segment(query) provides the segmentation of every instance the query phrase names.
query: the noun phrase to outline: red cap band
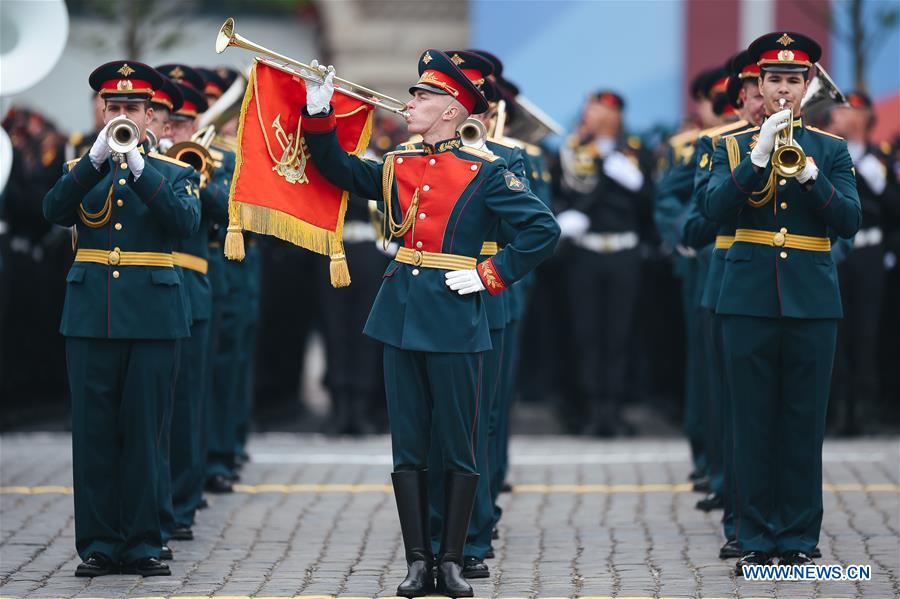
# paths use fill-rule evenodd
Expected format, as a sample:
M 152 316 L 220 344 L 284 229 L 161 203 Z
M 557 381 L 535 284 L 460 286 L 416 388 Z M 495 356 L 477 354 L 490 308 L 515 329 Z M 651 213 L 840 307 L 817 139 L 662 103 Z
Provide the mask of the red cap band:
M 741 71 L 738 78 L 742 79 L 760 76 L 760 68 L 758 64 L 750 64 L 745 66 Z
M 198 108 L 196 104 L 186 99 L 185 99 L 181 107 L 177 112 L 178 115 L 196 117 L 198 113 Z
M 170 96 L 162 90 L 156 90 L 151 98 L 151 102 L 161 104 L 168 107 L 171 110 L 174 106 L 174 105 Z
M 216 97 L 220 97 L 223 93 L 223 90 L 219 86 L 214 83 L 210 81 L 205 83 L 204 90 L 204 94 L 212 95 Z
M 760 57 L 757 65 L 774 64 L 794 64 L 799 65 L 812 66 L 809 55 L 801 50 L 774 49 L 763 52 Z
M 149 97 L 155 92 L 152 85 L 149 81 L 134 79 L 112 79 L 102 83 L 99 93 L 102 96 L 120 94 L 143 94 Z

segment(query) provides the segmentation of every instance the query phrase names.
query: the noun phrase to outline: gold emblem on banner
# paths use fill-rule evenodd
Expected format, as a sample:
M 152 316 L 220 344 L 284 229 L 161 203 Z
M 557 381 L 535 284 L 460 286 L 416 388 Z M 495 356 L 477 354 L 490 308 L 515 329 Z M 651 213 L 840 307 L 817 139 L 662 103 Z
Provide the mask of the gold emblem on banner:
M 795 40 L 790 37 L 787 33 L 785 33 L 776 41 L 779 43 L 784 46 L 787 46 L 794 42 Z
M 308 155 L 308 150 L 302 136 L 295 144 L 294 133 L 286 133 L 280 122 L 280 112 L 273 121 L 271 126 L 275 132 L 275 136 L 283 151 L 281 159 L 272 169 L 281 176 L 289 183 L 294 184 L 298 183 L 305 184 L 309 182 L 305 172 Z

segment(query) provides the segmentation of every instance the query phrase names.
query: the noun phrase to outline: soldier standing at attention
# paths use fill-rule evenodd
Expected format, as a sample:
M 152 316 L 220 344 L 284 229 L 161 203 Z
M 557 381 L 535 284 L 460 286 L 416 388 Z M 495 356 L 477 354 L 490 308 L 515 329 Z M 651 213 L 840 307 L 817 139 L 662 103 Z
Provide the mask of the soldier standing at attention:
M 759 37 L 747 50 L 761 68 L 760 87 L 767 116 L 761 126 L 723 139 L 716 148 L 706 199 L 708 216 L 717 222 L 735 222 L 735 240 L 728 252 L 716 311 L 722 318 L 724 360 L 734 411 L 734 472 L 737 498 L 735 530 L 743 555 L 736 564 L 735 575 L 743 575 L 743 565 L 769 564 L 775 555 L 786 565 L 812 564 L 811 555 L 818 542 L 822 518 L 822 447 L 838 319 L 843 313 L 829 234 L 851 238 L 860 227 L 861 211 L 847 143 L 835 136 L 803 125 L 799 106 L 808 86 L 809 69 L 821 56 L 821 48 L 813 39 L 795 32 L 776 32 Z M 773 148 L 791 126 L 795 140 L 807 157 L 805 166 L 789 178 L 774 168 Z
M 414 98 L 407 104 L 409 133 L 423 135 L 423 148 L 387 153 L 383 165 L 349 156 L 337 141 L 332 99 L 334 68 L 324 69 L 324 85 L 307 83 L 307 105 L 302 124 L 313 161 L 329 181 L 360 196 L 382 198 L 390 234 L 404 243 L 387 269 L 364 332 L 383 343 L 386 393 L 392 438 L 394 470 L 392 475 L 409 572 L 396 593 L 406 597 L 423 596 L 433 591 L 453 597 L 472 596 L 473 590 L 461 575 L 466 535 L 478 481 L 474 437 L 478 419 L 486 416 L 478 412 L 484 352 L 491 349 L 489 327 L 480 291 L 496 294 L 508 288 L 553 252 L 559 231 L 551 213 L 494 154 L 462 145 L 456 131 L 469 115 L 484 112 L 488 106 L 484 96 L 444 52 L 432 49 L 423 52 L 419 62 L 419 80 L 409 89 Z M 432 438 L 443 455 L 444 498 L 442 541 L 438 558 L 433 557 L 429 529 L 427 467 Z M 488 233 L 500 219 L 514 226 L 518 234 L 494 256 L 479 263 L 477 258 Z M 435 561 L 437 585 L 431 574 Z
M 186 165 L 160 155 L 146 153 L 145 131 L 154 113 L 147 101 L 163 83 L 158 73 L 145 64 L 121 60 L 101 65 L 90 75 L 90 84 L 105 99 L 105 125 L 87 155 L 66 165 L 64 174 L 44 199 L 44 214 L 52 223 L 78 227 L 78 248 L 67 278 L 67 292 L 60 331 L 66 338 L 67 365 L 72 405 L 73 466 L 76 546 L 82 561 L 75 576 L 97 576 L 118 572 L 150 576 L 170 574 L 168 566 L 158 560 L 162 546 L 157 493 L 161 427 L 166 406 L 171 402 L 177 368 L 178 340 L 189 335 L 188 312 L 171 254 L 178 241 L 196 232 L 201 214 L 189 183 L 194 171 Z M 140 144 L 123 156 L 112 154 L 106 135 L 111 120 L 125 116 L 138 126 Z

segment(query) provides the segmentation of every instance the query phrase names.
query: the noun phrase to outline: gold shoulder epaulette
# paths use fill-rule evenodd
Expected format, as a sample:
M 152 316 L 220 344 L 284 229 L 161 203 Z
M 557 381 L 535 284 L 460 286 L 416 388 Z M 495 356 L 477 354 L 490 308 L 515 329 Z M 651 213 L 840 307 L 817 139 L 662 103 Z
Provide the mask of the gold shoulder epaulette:
M 819 128 L 807 125 L 805 128 L 808 130 L 828 136 L 839 140 L 843 140 L 844 138 L 830 132 L 819 129 Z
M 639 136 L 632 135 L 627 138 L 626 142 L 629 147 L 634 150 L 640 150 L 641 146 L 641 140 Z
M 65 164 L 68 170 L 72 169 L 76 163 L 78 163 L 80 159 L 74 159 L 70 160 L 67 160 Z
M 531 156 L 540 156 L 544 153 L 539 146 L 525 142 L 525 147 L 526 153 Z
M 81 131 L 76 131 L 71 133 L 68 140 L 71 145 L 76 146 L 80 144 L 84 139 L 84 135 Z
M 728 133 L 744 127 L 750 124 L 745 120 L 742 119 L 737 121 L 728 123 L 716 128 L 713 132 L 709 134 L 714 149 L 720 138 Z
M 462 146 L 459 148 L 461 152 L 462 151 L 480 158 L 489 162 L 495 162 L 499 157 L 490 152 L 468 146 Z
M 735 137 L 743 135 L 748 133 L 752 133 L 760 130 L 760 126 L 756 126 L 751 128 L 730 134 L 722 136 L 724 137 Z
M 497 144 L 504 147 L 511 148 L 522 148 L 523 146 L 516 143 L 517 140 L 514 140 L 510 138 L 503 137 L 499 138 L 488 138 L 488 140 Z
M 412 150 L 419 149 L 415 146 L 417 146 L 417 142 L 406 141 L 398 145 L 402 146 L 403 150 Z
M 395 150 L 385 153 L 385 157 L 390 155 L 403 154 L 419 153 L 423 152 L 423 148 L 412 148 L 408 149 L 403 149 Z
M 677 134 L 676 134 L 669 138 L 668 142 L 672 147 L 680 146 L 695 142 L 698 136 L 699 131 L 696 129 L 690 129 Z
M 888 156 L 892 153 L 892 149 L 891 144 L 887 141 L 882 141 L 879 146 L 880 151 L 887 156 Z
M 179 166 L 185 168 L 193 168 L 190 164 L 162 154 L 155 152 L 151 152 L 147 154 L 149 157 L 168 162 Z

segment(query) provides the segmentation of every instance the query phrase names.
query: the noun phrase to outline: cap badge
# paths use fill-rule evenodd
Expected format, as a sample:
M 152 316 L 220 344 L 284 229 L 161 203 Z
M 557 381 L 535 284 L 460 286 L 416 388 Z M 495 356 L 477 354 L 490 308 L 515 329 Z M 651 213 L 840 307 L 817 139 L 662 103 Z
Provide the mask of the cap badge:
M 457 66 L 458 66 L 464 63 L 464 59 L 457 54 L 455 54 L 451 57 L 451 61 Z
M 778 54 L 778 60 L 784 62 L 794 61 L 795 56 L 794 52 L 790 50 L 781 50 Z
M 430 63 L 433 59 L 428 51 L 426 51 L 422 58 L 422 62 L 426 65 Z
M 784 33 L 777 41 L 777 42 L 786 47 L 787 46 L 796 41 L 786 34 L 788 33 Z
M 119 80 L 117 83 L 117 90 L 122 91 L 129 91 L 133 89 L 133 83 L 129 80 Z
M 185 73 L 184 72 L 179 66 L 177 66 L 170 70 L 169 75 L 173 78 L 177 79 L 181 79 L 183 78 Z
M 123 63 L 122 67 L 116 71 L 125 77 L 128 77 L 136 71 L 126 63 Z

